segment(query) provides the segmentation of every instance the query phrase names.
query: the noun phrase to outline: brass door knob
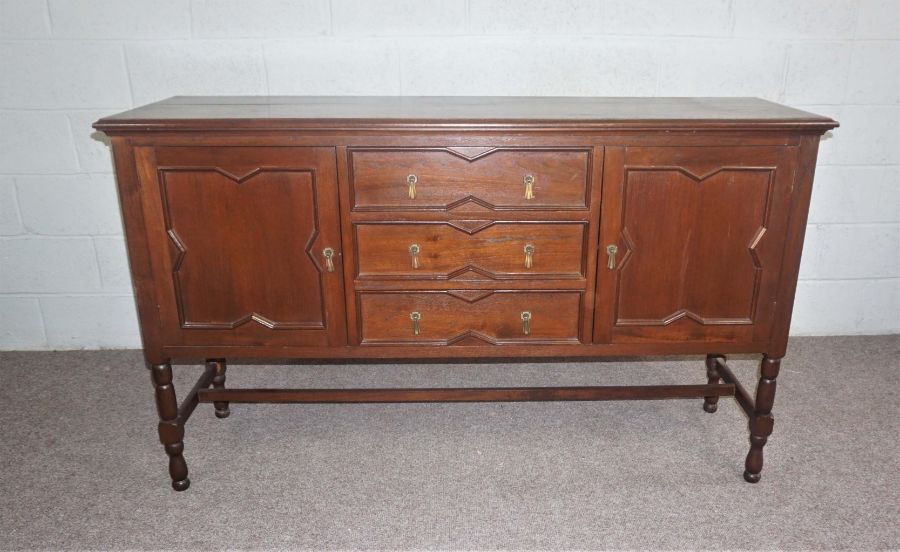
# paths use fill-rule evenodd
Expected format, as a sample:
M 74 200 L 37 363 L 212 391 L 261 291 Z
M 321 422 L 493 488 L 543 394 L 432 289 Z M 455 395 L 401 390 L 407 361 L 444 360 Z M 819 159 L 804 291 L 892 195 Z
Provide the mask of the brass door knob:
M 615 269 L 616 263 L 616 256 L 618 249 L 616 245 L 611 244 L 606 247 L 607 256 L 608 256 L 607 268 L 611 270 Z
M 333 248 L 327 247 L 323 250 L 323 255 L 325 259 L 326 269 L 327 272 L 334 272 L 335 268 L 333 259 L 335 252 Z

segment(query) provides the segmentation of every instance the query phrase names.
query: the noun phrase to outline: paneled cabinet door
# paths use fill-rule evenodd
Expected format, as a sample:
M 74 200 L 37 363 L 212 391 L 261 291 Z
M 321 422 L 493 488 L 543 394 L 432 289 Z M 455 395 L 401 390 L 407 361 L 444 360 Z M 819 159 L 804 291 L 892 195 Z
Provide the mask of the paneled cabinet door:
M 335 153 L 332 148 L 275 147 L 137 147 L 136 154 L 157 295 L 166 345 L 338 345 L 346 341 Z
M 606 148 L 594 342 L 605 343 L 679 341 L 726 341 L 762 343 L 770 339 L 795 167 L 796 147 L 632 147 Z

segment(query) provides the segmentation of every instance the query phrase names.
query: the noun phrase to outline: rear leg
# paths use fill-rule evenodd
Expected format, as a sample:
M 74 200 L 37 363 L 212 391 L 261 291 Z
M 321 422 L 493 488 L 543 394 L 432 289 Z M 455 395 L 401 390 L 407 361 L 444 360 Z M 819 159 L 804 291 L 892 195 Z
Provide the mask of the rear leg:
M 708 380 L 708 384 L 712 385 L 720 383 L 721 379 L 716 368 L 716 362 L 717 358 L 721 358 L 725 360 L 725 356 L 710 354 L 706 358 L 706 367 Z M 703 410 L 709 413 L 717 412 L 718 396 L 708 396 L 704 398 Z
M 224 389 L 226 378 L 226 361 L 223 359 L 207 359 L 206 363 L 207 367 L 212 367 L 214 371 L 214 376 L 212 379 L 212 387 L 215 389 Z M 226 401 L 214 401 L 215 415 L 219 418 L 227 418 L 230 414 L 229 403 Z

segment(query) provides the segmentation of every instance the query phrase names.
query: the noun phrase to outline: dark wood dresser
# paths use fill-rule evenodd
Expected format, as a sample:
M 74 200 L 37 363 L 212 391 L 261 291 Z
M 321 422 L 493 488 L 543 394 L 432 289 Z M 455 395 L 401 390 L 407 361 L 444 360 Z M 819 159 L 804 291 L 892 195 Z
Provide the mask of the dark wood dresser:
M 785 355 L 819 139 L 836 121 L 761 100 L 736 98 L 566 98 L 178 97 L 99 120 L 94 126 L 111 137 L 145 354 L 150 365 L 160 420 L 158 428 L 175 490 L 190 486 L 183 450 L 184 425 L 199 402 L 213 402 L 218 417 L 229 415 L 229 403 L 282 402 L 309 403 L 344 402 L 511 401 L 704 398 L 704 410 L 714 413 L 719 396 L 733 396 L 749 417 L 750 447 L 743 476 L 750 482 L 759 481 L 765 443 L 773 428 L 772 405 L 781 358 Z M 695 385 L 433 389 L 226 389 L 226 359 L 411 359 L 592 357 L 665 354 L 706 355 L 705 378 Z M 727 353 L 755 353 L 762 357 L 755 398 L 736 380 L 725 359 Z M 179 405 L 172 382 L 172 359 L 206 359 L 205 372 Z

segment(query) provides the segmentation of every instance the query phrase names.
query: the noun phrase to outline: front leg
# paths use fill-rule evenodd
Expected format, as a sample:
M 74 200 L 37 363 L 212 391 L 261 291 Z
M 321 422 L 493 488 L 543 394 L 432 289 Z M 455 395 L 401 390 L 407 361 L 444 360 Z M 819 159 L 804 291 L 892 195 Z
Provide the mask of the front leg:
M 773 406 L 776 388 L 776 379 L 779 372 L 781 359 L 774 359 L 764 356 L 761 362 L 759 381 L 756 394 L 754 411 L 749 423 L 751 447 L 746 459 L 744 477 L 747 482 L 754 483 L 758 482 L 763 465 L 763 448 L 772 432 L 774 423 L 774 419 L 771 412 Z
M 178 404 L 172 380 L 172 371 L 170 363 L 151 365 L 151 375 L 155 390 L 156 404 L 160 420 L 158 427 L 159 437 L 169 458 L 169 471 L 172 481 L 172 487 L 177 491 L 185 491 L 190 485 L 186 462 L 183 456 L 183 442 L 184 430 L 182 422 L 178 416 Z

